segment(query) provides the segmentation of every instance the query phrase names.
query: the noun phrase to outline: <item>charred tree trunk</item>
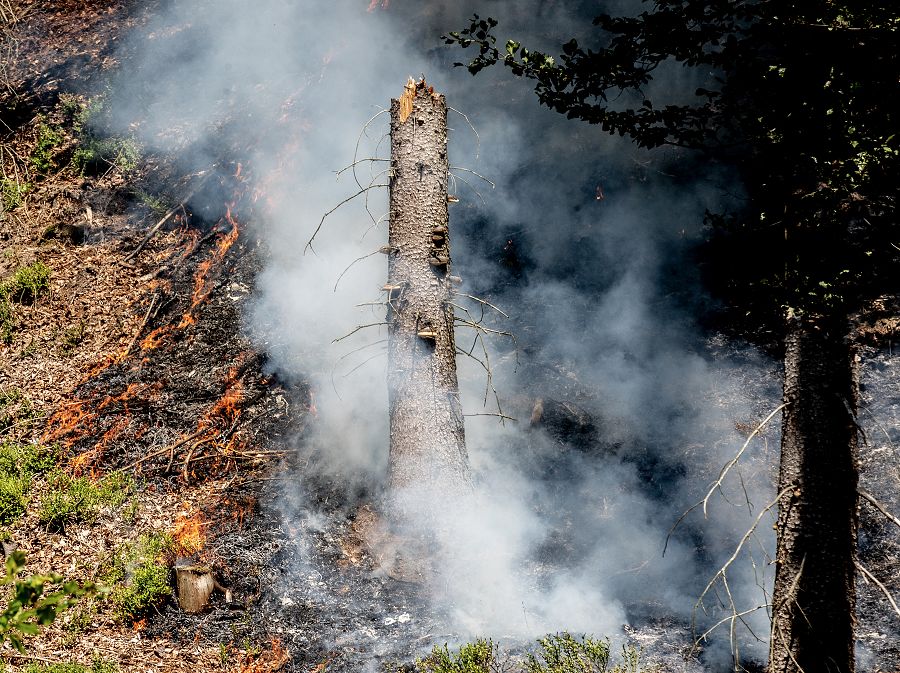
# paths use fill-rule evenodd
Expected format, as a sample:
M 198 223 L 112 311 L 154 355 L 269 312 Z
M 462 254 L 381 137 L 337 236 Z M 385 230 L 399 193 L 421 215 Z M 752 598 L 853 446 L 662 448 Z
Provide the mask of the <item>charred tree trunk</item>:
M 769 672 L 774 673 L 854 673 L 854 564 L 857 536 L 857 413 L 858 385 L 855 357 L 848 345 L 847 321 L 792 320 L 786 336 L 783 425 L 779 487 L 780 491 L 775 582 L 773 598 Z
M 444 97 L 424 83 L 410 80 L 402 97 L 391 102 L 391 161 L 389 229 L 389 271 L 387 287 L 389 335 L 390 484 L 395 506 L 418 509 L 427 503 L 441 506 L 444 499 L 457 497 L 469 489 L 468 463 L 457 380 L 453 309 L 451 305 L 450 244 L 448 225 L 448 203 L 447 110 Z

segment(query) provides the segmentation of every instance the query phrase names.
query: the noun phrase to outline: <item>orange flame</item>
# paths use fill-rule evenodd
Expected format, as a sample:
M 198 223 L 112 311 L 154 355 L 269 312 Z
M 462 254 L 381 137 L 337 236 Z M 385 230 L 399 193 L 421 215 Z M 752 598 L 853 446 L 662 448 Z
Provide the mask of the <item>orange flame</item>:
M 289 653 L 280 640 L 276 637 L 272 637 L 270 641 L 270 649 L 261 653 L 256 657 L 253 657 L 251 653 L 245 653 L 242 658 L 240 673 L 275 673 L 283 668 L 289 659 Z
M 209 524 L 204 521 L 201 512 L 196 512 L 193 516 L 181 515 L 176 519 L 172 532 L 172 536 L 175 544 L 175 551 L 178 556 L 185 557 L 192 556 L 202 551 L 206 544 L 206 534 L 204 528 Z

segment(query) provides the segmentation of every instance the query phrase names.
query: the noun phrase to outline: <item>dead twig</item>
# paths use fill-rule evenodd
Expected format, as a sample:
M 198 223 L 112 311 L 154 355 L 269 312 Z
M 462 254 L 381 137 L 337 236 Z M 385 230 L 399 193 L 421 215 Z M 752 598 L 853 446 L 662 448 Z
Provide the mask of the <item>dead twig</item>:
M 730 567 L 738 557 L 745 544 L 753 535 L 757 527 L 764 515 L 772 509 L 787 492 L 794 488 L 793 484 L 781 490 L 775 498 L 761 510 L 751 526 L 745 533 L 736 547 L 733 553 L 707 584 L 695 603 L 692 612 L 692 631 L 695 631 L 696 621 L 696 614 L 698 610 L 703 609 L 703 600 L 713 588 L 720 578 L 726 578 L 727 572 Z
M 883 592 L 894 611 L 897 616 L 900 617 L 900 608 L 887 588 L 863 565 L 858 560 L 854 560 L 854 564 L 859 571 L 869 580 L 870 580 Z
M 351 336 L 355 333 L 363 329 L 375 326 L 388 325 L 389 323 L 385 321 L 356 326 L 353 330 L 342 336 L 333 340 L 332 343 L 337 343 Z
M 871 494 L 863 489 L 859 489 L 858 494 L 878 510 L 889 520 L 899 527 L 900 527 L 900 518 L 899 518 L 891 513 Z
M 693 505 L 681 514 L 670 529 L 666 537 L 662 554 L 664 557 L 668 544 L 673 533 L 683 520 L 696 508 L 702 506 L 705 519 L 707 516 L 707 507 L 709 499 L 716 490 L 720 490 L 724 480 L 730 470 L 739 460 L 743 453 L 749 445 L 752 439 L 765 425 L 770 420 L 789 403 L 783 403 L 770 413 L 751 433 L 741 448 L 731 460 L 722 468 L 718 477 L 709 490 L 704 498 Z
M 476 144 L 475 161 L 477 161 L 479 157 L 480 149 L 480 137 L 477 131 L 474 126 L 466 115 L 460 111 L 452 107 L 448 106 L 448 110 L 454 112 L 458 114 L 465 120 L 469 127 L 472 131 L 476 138 Z
M 209 178 L 213 173 L 212 168 L 202 178 L 179 202 L 163 215 L 163 217 L 152 227 L 134 250 L 125 257 L 123 261 L 128 262 L 138 255 L 140 252 L 168 220 L 177 213 L 179 209 L 184 210 L 184 203 L 188 201 L 200 188 Z
M 350 201 L 374 188 L 387 187 L 388 183 L 380 184 L 374 184 L 374 183 L 362 188 L 352 195 L 346 198 L 324 214 L 321 219 L 312 235 L 304 247 L 304 255 L 307 250 L 312 250 L 315 255 L 315 250 L 312 245 L 315 239 L 322 227 L 326 218 L 342 206 Z

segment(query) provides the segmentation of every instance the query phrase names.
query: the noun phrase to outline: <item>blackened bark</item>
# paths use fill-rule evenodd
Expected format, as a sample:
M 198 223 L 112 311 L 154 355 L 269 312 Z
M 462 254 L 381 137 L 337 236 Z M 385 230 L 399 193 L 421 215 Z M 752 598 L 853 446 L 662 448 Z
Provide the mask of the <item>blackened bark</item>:
M 391 103 L 391 156 L 389 244 L 389 278 L 387 287 L 389 335 L 390 484 L 395 508 L 420 511 L 442 505 L 468 490 L 468 464 L 457 380 L 453 309 L 451 305 L 450 242 L 448 223 L 447 107 L 443 96 L 424 84 L 410 81 L 403 97 Z
M 769 671 L 775 673 L 854 673 L 854 619 L 855 605 L 854 566 L 857 535 L 857 413 L 858 385 L 856 359 L 848 343 L 847 321 L 808 319 L 790 321 L 786 338 L 783 422 L 779 490 L 784 492 L 779 501 L 778 532 Z

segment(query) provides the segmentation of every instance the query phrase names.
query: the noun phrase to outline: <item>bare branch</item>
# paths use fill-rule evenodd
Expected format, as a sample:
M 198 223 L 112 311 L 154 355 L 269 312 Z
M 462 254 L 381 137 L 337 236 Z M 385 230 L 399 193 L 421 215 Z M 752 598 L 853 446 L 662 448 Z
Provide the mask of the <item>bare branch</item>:
M 472 174 L 486 182 L 493 188 L 496 187 L 495 183 L 489 179 L 473 170 L 462 167 L 455 166 L 451 166 L 450 169 L 451 171 L 458 170 L 466 172 Z
M 464 417 L 489 416 L 495 417 L 516 422 L 518 421 L 518 419 L 501 413 L 489 412 L 483 413 L 473 413 L 463 414 Z
M 483 205 L 486 205 L 486 202 L 483 196 L 470 182 L 459 176 L 454 175 L 450 172 L 450 177 L 454 184 L 453 191 L 456 192 L 458 191 L 455 185 L 455 181 L 458 180 L 462 182 L 468 186 L 478 197 L 481 201 Z
M 509 315 L 503 311 L 493 304 L 485 300 L 475 296 L 465 293 L 460 292 L 456 292 L 457 295 L 466 297 L 477 302 L 481 304 L 489 307 L 493 309 L 502 315 L 506 318 L 509 318 Z
M 793 485 L 785 488 L 767 505 L 760 512 L 750 527 L 741 539 L 733 553 L 725 563 L 716 573 L 706 586 L 695 603 L 692 613 L 692 631 L 696 622 L 696 613 L 698 609 L 702 609 L 703 600 L 720 578 L 724 578 L 728 569 L 738 557 L 741 551 L 756 529 L 763 516 L 775 506 L 783 495 L 792 489 Z
M 375 326 L 388 325 L 389 323 L 385 321 L 356 326 L 355 328 L 348 333 L 340 337 L 333 340 L 332 343 L 337 343 L 349 337 L 355 333 L 363 329 Z
M 865 490 L 859 489 L 858 494 L 866 500 L 882 513 L 888 519 L 899 527 L 900 527 L 900 518 L 899 518 L 891 513 L 871 494 Z
M 308 249 L 315 251 L 312 245 L 315 238 L 321 229 L 326 218 L 342 206 L 357 197 L 367 192 L 371 189 L 381 187 L 387 187 L 387 184 L 371 184 L 366 187 L 362 188 L 352 195 L 346 198 L 324 214 L 314 232 L 304 247 L 304 255 Z
M 464 119 L 475 136 L 477 141 L 476 146 L 475 161 L 477 161 L 479 157 L 480 149 L 480 137 L 477 131 L 474 126 L 466 115 L 460 111 L 452 107 L 448 106 L 448 110 L 449 110 L 458 114 Z
M 356 166 L 363 163 L 368 162 L 387 162 L 391 159 L 383 158 L 372 157 L 370 158 L 365 158 L 356 160 L 347 166 L 337 171 L 334 171 L 336 177 L 338 177 L 348 170 L 352 169 Z
M 338 285 L 340 281 L 347 272 L 357 263 L 377 254 L 381 253 L 381 250 L 379 249 L 355 259 L 344 269 L 338 277 L 333 288 L 333 292 L 336 292 Z
M 854 560 L 854 564 L 859 571 L 863 573 L 863 575 L 874 583 L 884 594 L 898 617 L 900 617 L 900 609 L 888 589 L 864 566 L 858 561 L 858 560 Z

